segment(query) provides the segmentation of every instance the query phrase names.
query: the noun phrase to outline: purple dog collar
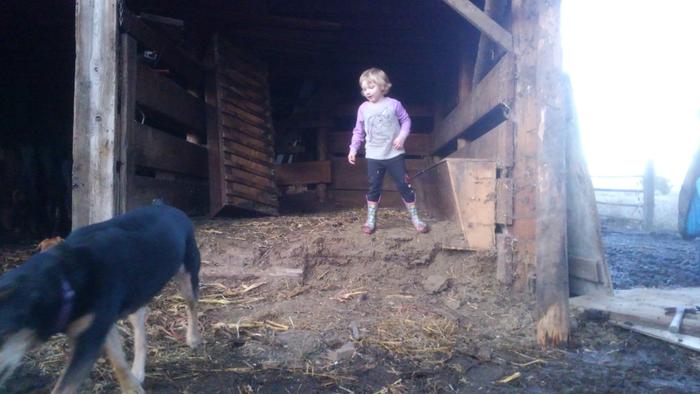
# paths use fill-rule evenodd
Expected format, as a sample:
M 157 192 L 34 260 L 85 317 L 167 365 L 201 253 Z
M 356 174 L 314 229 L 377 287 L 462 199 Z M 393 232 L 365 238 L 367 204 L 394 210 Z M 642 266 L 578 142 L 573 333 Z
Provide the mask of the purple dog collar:
M 70 284 L 65 278 L 61 277 L 62 293 L 61 308 L 60 308 L 56 324 L 56 331 L 60 332 L 64 329 L 68 322 L 73 306 L 73 300 L 75 296 L 75 292 L 70 285 Z

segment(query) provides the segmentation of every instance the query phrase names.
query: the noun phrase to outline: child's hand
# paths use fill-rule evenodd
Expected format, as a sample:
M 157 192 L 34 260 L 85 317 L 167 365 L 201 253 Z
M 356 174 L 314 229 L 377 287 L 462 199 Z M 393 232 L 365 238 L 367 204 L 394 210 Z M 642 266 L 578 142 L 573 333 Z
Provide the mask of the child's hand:
M 393 142 L 393 147 L 398 150 L 403 148 L 404 143 L 404 139 L 400 137 L 397 137 Z
M 356 154 L 352 152 L 350 152 L 347 157 L 350 164 L 355 165 L 356 163 Z

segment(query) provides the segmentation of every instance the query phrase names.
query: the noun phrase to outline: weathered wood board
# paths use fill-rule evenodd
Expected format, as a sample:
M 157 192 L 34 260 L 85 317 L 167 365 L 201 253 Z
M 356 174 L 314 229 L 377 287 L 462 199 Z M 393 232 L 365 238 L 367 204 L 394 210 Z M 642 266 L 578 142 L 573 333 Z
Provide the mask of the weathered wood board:
M 495 246 L 496 177 L 496 169 L 495 162 L 490 160 L 464 159 L 455 159 L 447 158 L 417 174 L 413 179 L 413 184 L 416 191 L 418 204 L 421 209 L 434 218 L 453 220 L 459 227 L 463 236 L 464 244 L 462 248 L 469 250 L 493 250 Z
M 663 289 L 647 288 L 641 288 L 615 291 L 613 295 L 591 294 L 574 297 L 569 300 L 572 308 L 580 310 L 592 309 L 610 313 L 611 320 L 624 324 L 630 324 L 666 330 L 671 322 L 674 314 L 667 314 L 665 308 L 683 305 L 688 306 L 700 306 L 700 287 L 692 288 Z M 700 314 L 686 314 L 680 327 L 680 334 L 700 336 Z
M 208 77 L 206 90 L 207 114 L 207 126 L 209 154 L 210 186 L 210 212 L 212 216 L 236 210 L 248 210 L 271 215 L 278 214 L 278 192 L 276 188 L 273 157 L 273 129 L 269 104 L 269 91 L 267 83 L 267 69 L 265 64 L 253 55 L 231 45 L 215 35 L 209 57 L 214 72 Z

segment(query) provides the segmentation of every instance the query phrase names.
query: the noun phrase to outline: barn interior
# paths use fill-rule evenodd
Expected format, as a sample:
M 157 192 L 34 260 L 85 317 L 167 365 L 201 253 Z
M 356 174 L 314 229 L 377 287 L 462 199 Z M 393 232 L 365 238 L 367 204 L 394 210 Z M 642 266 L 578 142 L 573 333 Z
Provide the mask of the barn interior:
M 407 7 L 403 1 L 210 1 L 202 4 L 184 1 L 128 0 L 119 5 L 119 52 L 118 89 L 122 153 L 116 164 L 121 180 L 117 209 L 127 210 L 160 197 L 194 215 L 228 215 L 271 214 L 362 206 L 366 189 L 364 161 L 353 167 L 345 160 L 358 105 L 362 102 L 357 78 L 364 69 L 377 66 L 385 70 L 393 82 L 391 96 L 403 102 L 412 118 L 413 130 L 406 147 L 408 174 L 414 174 L 458 150 L 457 138 L 435 144 L 431 134 L 438 121 L 451 112 L 504 53 L 492 42 L 480 39 L 480 32 L 442 1 L 415 0 Z M 5 9 L 5 34 L 17 40 L 3 40 L 5 70 L 3 77 L 2 174 L 7 191 L 2 197 L 2 234 L 35 239 L 68 233 L 71 225 L 71 191 L 77 183 L 72 163 L 83 159 L 72 157 L 75 70 L 75 3 L 67 1 L 39 8 L 14 0 Z M 386 179 L 383 206 L 399 206 L 402 202 L 390 179 Z M 490 2 L 492 19 L 505 23 L 506 6 L 499 15 L 498 2 Z M 477 52 L 487 54 L 476 64 Z M 73 199 L 73 206 L 88 203 Z M 220 165 L 212 166 L 213 155 Z
M 21 1 L 12 0 L 4 2 L 0 15 L 0 52 L 0 64 L 3 71 L 0 75 L 0 120 L 0 218 L 0 241 L 33 239 L 55 234 L 64 234 L 70 230 L 70 186 L 75 49 L 75 7 L 72 1 L 49 2 L 40 6 Z

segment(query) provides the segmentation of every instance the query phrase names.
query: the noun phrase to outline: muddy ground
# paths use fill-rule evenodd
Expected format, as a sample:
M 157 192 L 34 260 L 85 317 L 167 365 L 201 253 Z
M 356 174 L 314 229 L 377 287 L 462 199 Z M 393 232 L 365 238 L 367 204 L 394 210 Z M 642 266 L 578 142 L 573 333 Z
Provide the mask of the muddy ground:
M 545 393 L 580 392 L 700 392 L 700 355 L 608 324 L 594 315 L 573 317 L 572 339 L 569 348 L 543 351 L 534 342 L 533 301 L 520 295 L 514 296 L 495 282 L 495 255 L 442 250 L 440 238 L 450 231 L 447 223 L 433 221 L 431 234 L 415 235 L 403 211 L 380 210 L 379 231 L 369 238 L 359 232 L 364 213 L 358 210 L 311 215 L 229 220 L 197 220 L 197 235 L 203 258 L 200 324 L 207 344 L 193 352 L 184 345 L 184 305 L 170 286 L 152 303 L 148 326 L 150 342 L 145 389 L 153 393 L 377 393 L 522 392 Z M 643 232 L 605 228 L 605 243 L 615 285 L 620 288 L 640 286 L 699 286 L 700 282 L 696 242 L 681 241 L 674 233 L 647 234 Z M 29 355 L 4 389 L 8 393 L 47 393 L 64 363 L 65 340 L 59 337 Z M 100 361 L 82 390 L 87 394 L 119 391 L 104 359 Z M 21 262 L 31 253 L 34 244 L 1 246 L 0 257 L 3 271 Z M 130 328 L 125 324 L 126 342 L 130 345 Z

